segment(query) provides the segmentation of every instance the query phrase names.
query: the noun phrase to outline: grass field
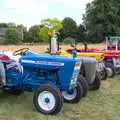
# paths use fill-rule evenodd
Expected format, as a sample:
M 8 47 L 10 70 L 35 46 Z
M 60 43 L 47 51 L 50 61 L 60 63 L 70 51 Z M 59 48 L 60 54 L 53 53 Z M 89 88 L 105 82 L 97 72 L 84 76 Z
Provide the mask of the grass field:
M 26 92 L 20 96 L 16 96 L 5 93 L 1 93 L 0 96 L 0 120 L 120 120 L 120 76 L 117 76 L 113 79 L 108 79 L 107 81 L 103 81 L 102 84 L 101 90 L 89 92 L 87 97 L 83 98 L 78 104 L 68 104 L 64 103 L 63 108 L 63 109 L 60 113 L 55 116 L 46 116 L 38 113 L 35 109 L 32 102 L 33 97 L 33 93 L 28 93 Z
M 102 81 L 102 85 L 100 90 L 96 91 L 89 92 L 87 97 L 83 98 L 78 104 L 68 104 L 64 103 L 63 108 L 63 109 L 60 113 L 55 116 L 46 116 L 38 113 L 35 109 L 33 105 L 32 98 L 33 100 L 33 93 L 30 93 L 26 92 L 23 94 L 19 96 L 16 96 L 5 93 L 0 93 L 0 120 L 120 120 L 120 76 L 116 76 L 115 78 L 109 79 L 106 81 Z M 5 50 L 11 50 L 13 51 L 26 46 L 0 46 L 0 49 Z M 30 49 L 37 51 L 43 51 L 48 47 L 46 46 L 28 46 L 26 47 L 30 47 Z M 62 46 L 64 49 L 68 46 Z

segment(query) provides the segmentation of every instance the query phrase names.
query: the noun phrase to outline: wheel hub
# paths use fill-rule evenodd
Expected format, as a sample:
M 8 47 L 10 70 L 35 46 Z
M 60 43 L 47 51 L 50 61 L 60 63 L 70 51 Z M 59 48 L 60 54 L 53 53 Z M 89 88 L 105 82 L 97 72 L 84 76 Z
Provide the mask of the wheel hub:
M 74 90 L 66 91 L 68 92 L 64 91 L 62 93 L 63 97 L 67 100 L 72 100 L 76 97 L 77 93 L 77 90 L 75 88 Z
M 45 91 L 41 92 L 38 96 L 38 103 L 41 108 L 46 111 L 51 111 L 54 107 L 56 103 L 54 95 L 50 92 L 48 91 Z
M 45 98 L 45 103 L 50 103 L 50 99 L 49 98 Z
M 108 77 L 112 76 L 113 72 L 111 68 L 108 67 L 106 68 Z

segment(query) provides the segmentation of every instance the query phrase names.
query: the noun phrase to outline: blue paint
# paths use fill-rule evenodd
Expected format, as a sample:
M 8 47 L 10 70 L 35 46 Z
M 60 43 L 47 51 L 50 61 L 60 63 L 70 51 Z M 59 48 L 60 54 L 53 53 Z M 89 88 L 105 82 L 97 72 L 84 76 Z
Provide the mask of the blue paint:
M 50 99 L 49 98 L 45 98 L 45 103 L 50 103 Z
M 78 81 L 74 80 L 75 76 L 78 76 L 80 70 L 81 64 L 79 68 L 75 69 L 76 63 L 79 62 L 81 63 L 81 60 L 77 57 L 70 57 L 54 55 L 44 54 L 39 54 L 32 51 L 28 51 L 25 55 L 20 58 L 20 63 L 19 67 L 15 68 L 14 67 L 10 69 L 6 69 L 6 73 L 7 85 L 6 83 L 5 87 L 12 87 L 21 88 L 25 91 L 34 91 L 44 84 L 50 84 L 58 88 L 62 91 L 67 91 L 71 88 L 75 87 L 75 86 L 77 82 Z M 6 65 L 12 63 L 10 62 L 5 63 L 4 61 L 5 66 L 8 66 Z

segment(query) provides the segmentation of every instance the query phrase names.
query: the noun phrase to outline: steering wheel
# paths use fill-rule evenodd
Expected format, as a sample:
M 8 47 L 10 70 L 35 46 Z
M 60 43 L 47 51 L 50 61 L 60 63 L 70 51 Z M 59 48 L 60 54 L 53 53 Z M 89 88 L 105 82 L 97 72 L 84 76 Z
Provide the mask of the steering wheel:
M 20 49 L 16 51 L 15 50 L 13 54 L 14 56 L 21 55 L 21 56 L 25 55 L 25 53 L 30 49 L 28 48 L 24 48 Z

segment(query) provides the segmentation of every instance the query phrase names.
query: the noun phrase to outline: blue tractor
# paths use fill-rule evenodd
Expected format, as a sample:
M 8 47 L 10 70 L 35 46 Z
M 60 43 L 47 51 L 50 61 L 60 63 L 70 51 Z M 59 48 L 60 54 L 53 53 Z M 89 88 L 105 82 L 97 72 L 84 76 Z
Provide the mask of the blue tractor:
M 68 56 L 79 57 L 79 58 L 82 62 L 80 72 L 79 70 L 79 75 L 78 80 L 82 86 L 83 90 L 83 94 L 82 98 L 83 97 L 87 96 L 88 90 L 98 90 L 100 88 L 101 84 L 101 78 L 100 74 L 101 72 L 101 68 L 98 62 L 95 58 L 87 56 L 77 56 L 77 52 L 74 48 L 70 54 L 68 51 L 61 50 L 60 45 L 59 47 L 60 42 L 58 38 L 59 38 L 59 34 L 54 31 L 52 33 L 50 32 L 48 33 L 49 41 L 49 47 L 46 52 L 47 53 L 55 55 L 56 54 L 62 56 Z M 75 45 L 75 41 L 71 41 L 74 42 Z
M 14 56 L 19 55 L 20 55 L 19 62 L 17 62 L 11 59 L 4 55 L 0 55 L 0 87 L 1 91 L 6 91 L 13 94 L 20 94 L 24 92 L 25 91 L 29 91 L 34 92 L 33 102 L 35 107 L 37 111 L 42 113 L 45 114 L 57 114 L 61 110 L 63 102 L 63 98 L 65 102 L 76 103 L 81 99 L 83 91 L 81 84 L 77 81 L 79 74 L 79 73 L 81 66 L 81 60 L 78 58 L 53 55 L 45 54 L 39 54 L 29 50 L 28 48 L 23 48 L 13 53 Z

